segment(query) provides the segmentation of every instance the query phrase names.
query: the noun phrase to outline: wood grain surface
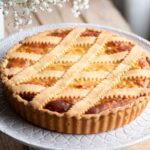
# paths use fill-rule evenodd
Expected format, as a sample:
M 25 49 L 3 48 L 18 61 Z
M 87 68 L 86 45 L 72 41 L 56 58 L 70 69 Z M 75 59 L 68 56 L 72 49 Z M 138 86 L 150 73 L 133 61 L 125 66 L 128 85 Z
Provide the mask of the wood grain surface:
M 113 27 L 122 29 L 131 32 L 131 30 L 128 24 L 123 18 L 119 12 L 115 7 L 110 0 L 93 0 L 95 1 L 90 1 L 90 7 L 88 11 L 83 12 L 81 16 L 77 18 L 73 17 L 70 6 L 71 5 L 67 4 L 62 8 L 61 9 L 57 7 L 53 9 L 53 11 L 51 14 L 39 11 L 36 13 L 32 14 L 33 18 L 33 24 L 28 27 L 35 26 L 36 26 L 44 24 L 48 24 L 66 22 L 86 23 L 94 23 L 102 25 L 112 26 Z M 29 150 L 29 147 L 26 146 L 17 142 L 11 138 L 1 133 L 0 134 L 0 150 Z M 150 140 L 145 140 L 145 141 L 123 149 L 121 150 L 150 150 Z M 14 30 L 13 26 L 9 25 L 12 21 L 11 16 L 6 18 L 5 23 L 5 35 L 6 37 L 11 34 L 15 32 L 17 31 L 15 30 Z

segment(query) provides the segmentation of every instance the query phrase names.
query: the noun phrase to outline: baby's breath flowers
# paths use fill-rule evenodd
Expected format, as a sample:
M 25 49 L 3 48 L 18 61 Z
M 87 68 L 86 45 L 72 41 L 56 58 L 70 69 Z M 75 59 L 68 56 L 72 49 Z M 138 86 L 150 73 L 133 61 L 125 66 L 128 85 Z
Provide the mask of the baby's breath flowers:
M 3 9 L 3 13 L 6 17 L 9 13 L 11 9 L 11 11 L 13 19 L 14 26 L 15 28 L 19 28 L 22 26 L 27 25 L 32 23 L 32 12 L 37 12 L 35 11 L 40 10 L 50 12 L 52 11 L 52 7 L 54 6 L 58 6 L 61 7 L 65 4 L 64 3 L 68 2 L 72 3 L 72 12 L 76 18 L 77 17 L 80 15 L 80 14 L 82 10 L 84 10 L 88 9 L 89 5 L 89 0 L 0 0 L 0 9 L 4 8 Z M 63 7 L 62 9 L 63 12 Z

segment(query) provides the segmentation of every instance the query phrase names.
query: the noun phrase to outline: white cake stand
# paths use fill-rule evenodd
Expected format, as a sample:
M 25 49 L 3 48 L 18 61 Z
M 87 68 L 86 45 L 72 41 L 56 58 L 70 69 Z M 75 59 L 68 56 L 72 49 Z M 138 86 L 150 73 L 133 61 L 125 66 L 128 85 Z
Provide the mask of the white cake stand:
M 39 149 L 49 149 L 56 150 L 60 149 L 67 150 L 97 150 L 101 149 L 104 150 L 117 149 L 125 147 L 138 142 L 142 141 L 150 136 L 150 105 L 148 105 L 144 112 L 134 121 L 127 125 L 122 128 L 108 132 L 103 133 L 99 134 L 85 135 L 79 135 L 63 134 L 52 132 L 36 127 L 20 118 L 8 105 L 6 99 L 2 97 L 2 93 L 1 93 L 0 100 L 0 131 L 20 142 L 32 147 Z M 86 24 L 56 24 L 52 25 L 46 25 L 22 31 L 15 34 L 3 40 L 2 41 L 0 47 L 0 56 L 2 57 L 11 46 L 28 36 L 41 31 L 62 27 L 93 27 L 101 29 L 106 29 L 128 37 L 134 40 L 146 50 L 149 51 L 150 49 L 150 43 L 147 41 L 135 35 L 128 33 L 115 29 L 98 25 Z M 0 87 L 0 93 L 1 89 Z

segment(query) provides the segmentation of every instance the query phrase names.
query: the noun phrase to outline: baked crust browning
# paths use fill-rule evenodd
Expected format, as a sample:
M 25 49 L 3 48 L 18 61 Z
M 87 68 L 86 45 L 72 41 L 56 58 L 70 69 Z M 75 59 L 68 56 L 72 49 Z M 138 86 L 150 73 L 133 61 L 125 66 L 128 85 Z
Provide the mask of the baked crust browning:
M 71 28 L 69 29 L 59 29 L 40 33 L 27 38 L 8 51 L 0 66 L 1 70 L 1 77 L 5 92 L 13 108 L 24 118 L 35 125 L 51 130 L 59 132 L 79 134 L 86 134 L 102 132 L 114 129 L 123 126 L 136 118 L 144 109 L 148 102 L 150 91 L 150 63 L 149 55 L 139 46 L 135 42 L 108 31 L 85 28 Z

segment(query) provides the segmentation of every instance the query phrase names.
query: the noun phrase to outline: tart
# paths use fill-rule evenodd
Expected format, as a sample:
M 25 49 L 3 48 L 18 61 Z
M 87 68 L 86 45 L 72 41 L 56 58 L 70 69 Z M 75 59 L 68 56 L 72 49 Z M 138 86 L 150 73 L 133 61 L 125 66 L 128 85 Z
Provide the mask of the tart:
M 26 38 L 18 44 L 11 48 L 3 59 L 0 65 L 1 78 L 5 95 L 13 108 L 18 114 L 31 123 L 38 126 L 52 131 L 75 134 L 86 134 L 97 133 L 106 131 L 121 127 L 135 119 L 139 115 L 140 115 L 147 105 L 149 100 L 150 86 L 150 59 L 149 54 L 140 47 L 137 43 L 110 31 L 94 29 L 95 28 L 63 28 L 43 32 Z

